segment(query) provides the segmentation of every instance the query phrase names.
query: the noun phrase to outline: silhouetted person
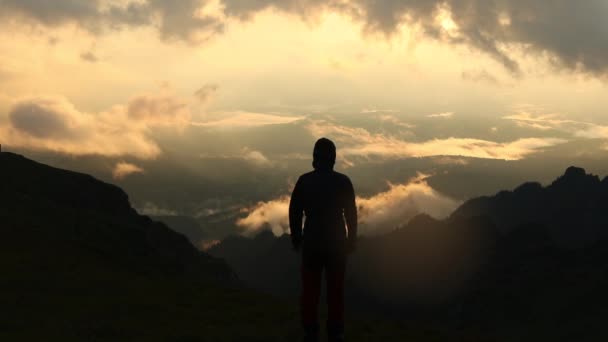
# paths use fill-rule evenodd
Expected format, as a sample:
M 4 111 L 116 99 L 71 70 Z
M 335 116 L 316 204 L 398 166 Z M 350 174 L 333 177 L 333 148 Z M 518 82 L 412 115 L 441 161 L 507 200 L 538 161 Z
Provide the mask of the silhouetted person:
M 357 234 L 357 213 L 354 190 L 350 178 L 333 170 L 336 157 L 336 148 L 333 142 L 325 138 L 321 138 L 315 143 L 313 155 L 313 171 L 300 176 L 292 193 L 289 210 L 290 229 L 293 246 L 296 251 L 302 250 L 301 276 L 302 280 L 301 307 L 301 317 L 305 335 L 305 341 L 319 341 L 318 307 L 321 289 L 322 273 L 325 269 L 328 311 L 327 330 L 329 341 L 344 341 L 344 279 L 347 254 L 354 251 Z M 302 227 L 303 214 L 306 217 L 303 232 Z

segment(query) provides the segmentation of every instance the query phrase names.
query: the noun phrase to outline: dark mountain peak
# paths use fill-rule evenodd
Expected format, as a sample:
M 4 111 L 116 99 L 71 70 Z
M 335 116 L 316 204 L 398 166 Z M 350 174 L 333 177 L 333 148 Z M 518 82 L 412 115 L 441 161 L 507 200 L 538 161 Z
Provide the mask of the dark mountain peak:
M 4 241 L 8 241 L 28 255 L 41 255 L 38 261 L 42 264 L 57 262 L 52 256 L 60 256 L 63 250 L 72 252 L 66 259 L 92 260 L 100 264 L 110 264 L 114 267 L 147 274 L 177 274 L 204 278 L 229 279 L 233 277 L 233 273 L 223 262 L 197 250 L 184 235 L 172 231 L 165 225 L 138 214 L 131 206 L 125 192 L 117 186 L 100 181 L 89 175 L 47 166 L 16 154 L 4 152 L 0 154 L 0 232 Z
M 260 240 L 266 240 L 266 241 L 275 239 L 275 235 L 269 230 L 263 230 L 256 235 L 255 235 L 254 239 L 259 241 Z
M 423 213 L 415 216 L 408 222 L 407 226 L 413 226 L 411 227 L 421 226 L 425 227 L 426 226 L 433 225 L 438 223 L 438 220 L 425 213 Z
M 538 193 L 542 191 L 543 189 L 542 185 L 538 182 L 526 182 L 516 188 L 515 187 L 514 193 L 523 195 L 530 194 Z
M 175 231 L 186 236 L 190 240 L 193 245 L 198 246 L 206 239 L 208 235 L 206 231 L 202 228 L 197 220 L 192 217 L 186 216 L 153 216 L 152 219 L 156 221 L 159 221 L 165 224 L 170 228 Z
M 566 170 L 564 174 L 558 178 L 552 183 L 550 187 L 555 188 L 571 188 L 585 186 L 597 186 L 600 184 L 600 180 L 598 176 L 586 173 L 585 169 L 573 166 L 571 166 Z
M 607 235 L 605 227 L 608 220 L 608 204 L 606 200 L 608 193 L 607 181 L 601 182 L 598 176 L 589 174 L 582 168 L 572 166 L 568 168 L 564 174 L 558 178 L 547 187 L 543 187 L 538 183 L 524 183 L 513 191 L 502 191 L 491 197 L 481 197 L 467 201 L 453 213 L 452 217 L 470 217 L 482 215 L 488 215 L 503 232 L 512 232 L 516 227 L 524 225 L 545 226 L 555 239 L 561 244 L 570 246 L 583 245 L 601 238 Z
M 569 177 L 574 177 L 578 176 L 578 177 L 587 175 L 586 174 L 586 170 L 583 168 L 578 167 L 574 166 L 571 166 L 566 169 L 564 176 Z
M 131 207 L 126 193 L 117 186 L 100 181 L 89 175 L 56 168 L 30 160 L 20 155 L 2 151 L 0 155 L 0 194 L 10 194 L 20 197 L 32 197 L 38 200 L 45 200 L 60 205 L 98 212 L 103 212 L 115 215 L 127 215 L 136 213 Z

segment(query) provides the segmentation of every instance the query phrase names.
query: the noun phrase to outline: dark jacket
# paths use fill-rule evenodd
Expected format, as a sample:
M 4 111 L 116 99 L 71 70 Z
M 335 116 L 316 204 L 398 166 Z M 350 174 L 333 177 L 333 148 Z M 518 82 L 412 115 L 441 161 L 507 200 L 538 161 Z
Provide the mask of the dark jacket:
M 289 216 L 291 235 L 294 246 L 298 247 L 302 241 L 304 251 L 335 252 L 346 251 L 347 241 L 353 246 L 357 236 L 357 211 L 353 186 L 349 178 L 345 175 L 329 169 L 317 169 L 299 177 L 292 194 L 289 209 Z M 305 214 L 304 228 L 302 232 L 302 221 Z

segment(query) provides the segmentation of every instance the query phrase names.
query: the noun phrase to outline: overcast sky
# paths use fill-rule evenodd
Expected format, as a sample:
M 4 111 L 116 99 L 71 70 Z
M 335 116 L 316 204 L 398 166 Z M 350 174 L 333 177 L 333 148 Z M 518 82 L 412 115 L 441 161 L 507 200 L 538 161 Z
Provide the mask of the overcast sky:
M 284 200 L 299 173 L 309 170 L 312 145 L 321 135 L 335 140 L 339 150 L 338 170 L 354 175 L 370 230 L 385 220 L 404 220 L 406 216 L 394 214 L 417 199 L 415 212 L 426 211 L 442 217 L 468 196 L 499 190 L 516 179 L 547 180 L 559 174 L 561 166 L 576 162 L 601 173 L 608 149 L 608 9 L 608 1 L 474 0 L 266 0 L 260 1 L 238 0 L 104 0 L 88 1 L 0 0 L 0 143 L 9 149 L 70 157 L 70 165 L 123 184 L 142 207 L 173 213 L 231 210 L 249 215 L 232 220 L 239 226 L 255 230 L 270 226 L 278 233 L 285 228 Z M 172 204 L 158 191 L 152 194 L 141 189 L 160 180 L 152 170 L 162 170 L 168 190 L 172 180 L 187 171 L 192 186 L 214 193 L 207 198 L 182 197 Z M 482 187 L 485 181 L 474 177 L 469 191 L 451 184 L 466 178 L 444 179 L 474 168 L 478 173 L 504 180 Z M 262 207 L 279 212 L 275 218 L 259 217 L 257 209 Z M 380 218 L 378 206 L 387 207 L 386 201 L 400 204 Z M 102 158 L 105 163 L 85 165 L 85 158 Z

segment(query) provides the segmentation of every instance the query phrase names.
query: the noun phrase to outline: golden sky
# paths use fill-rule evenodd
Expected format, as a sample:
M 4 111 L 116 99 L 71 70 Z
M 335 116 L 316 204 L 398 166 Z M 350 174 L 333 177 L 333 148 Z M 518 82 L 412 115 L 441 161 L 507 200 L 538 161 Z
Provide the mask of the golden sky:
M 532 171 L 544 179 L 555 176 L 563 166 L 575 162 L 602 166 L 608 150 L 608 20 L 608 2 L 601 0 L 578 1 L 488 0 L 99 0 L 0 0 L 0 142 L 5 150 L 66 156 L 66 166 L 108 178 L 126 187 L 133 201 L 144 213 L 178 213 L 200 218 L 226 210 L 239 226 L 255 231 L 268 225 L 278 234 L 285 228 L 287 196 L 294 176 L 309 169 L 311 144 L 322 135 L 333 139 L 338 147 L 337 169 L 347 171 L 364 194 L 358 197 L 370 226 L 400 222 L 421 211 L 444 217 L 465 197 L 498 190 L 518 179 L 528 180 Z
M 316 120 L 316 115 L 376 116 L 399 123 L 413 135 L 434 136 L 407 120 L 413 118 L 434 118 L 460 126 L 462 117 L 492 117 L 509 121 L 512 126 L 538 129 L 494 141 L 460 131 L 413 143 L 404 135 L 377 136 L 365 126 L 344 128 L 363 130 L 369 141 L 347 141 L 348 154 L 382 154 L 389 148 L 398 156 L 466 155 L 486 158 L 519 159 L 541 148 L 576 138 L 606 138 L 605 117 L 608 61 L 607 24 L 590 20 L 607 11 L 605 3 L 596 0 L 583 4 L 560 0 L 554 9 L 535 1 L 370 1 L 361 0 L 293 1 L 192 0 L 176 2 L 158 0 L 77 2 L 62 0 L 52 2 L 4 0 L 0 33 L 0 134 L 11 145 L 79 154 L 131 155 L 144 159 L 155 158 L 163 152 L 152 133 L 158 127 L 172 127 L 178 136 L 188 127 L 216 128 L 240 126 L 252 128 L 273 124 L 285 124 L 305 118 L 311 134 L 342 134 L 334 128 L 345 125 L 340 121 Z M 497 131 L 499 127 L 487 127 L 487 131 Z

